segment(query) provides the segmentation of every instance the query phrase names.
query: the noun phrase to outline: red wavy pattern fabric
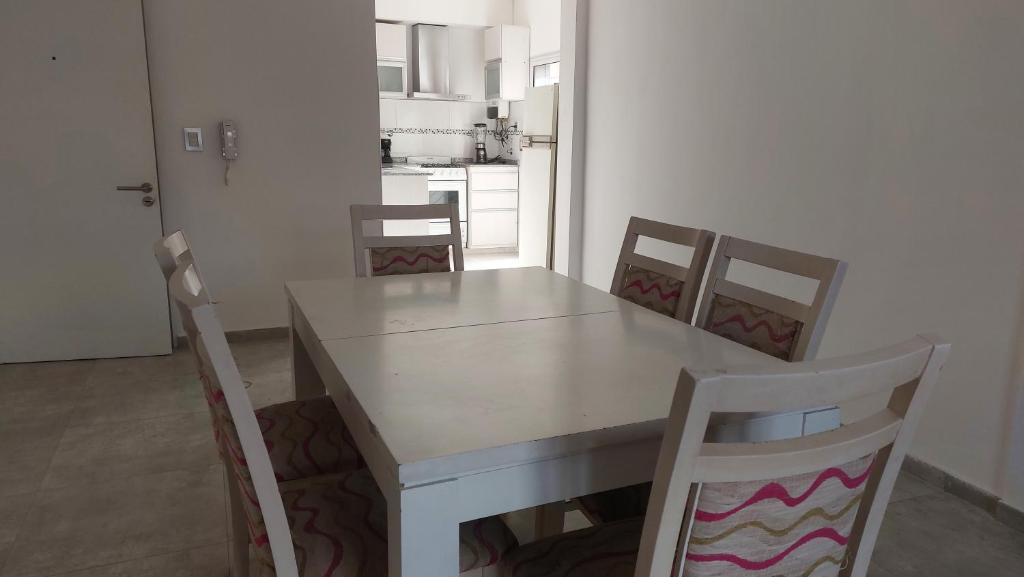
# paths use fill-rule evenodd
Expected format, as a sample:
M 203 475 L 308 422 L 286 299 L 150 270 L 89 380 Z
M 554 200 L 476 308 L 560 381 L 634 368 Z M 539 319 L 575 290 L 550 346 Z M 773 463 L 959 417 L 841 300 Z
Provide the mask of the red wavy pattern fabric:
M 425 246 L 382 248 L 371 248 L 370 253 L 373 276 L 381 276 L 403 274 L 414 274 L 432 272 L 451 272 L 449 245 L 444 245 L 438 246 Z
M 795 345 L 803 326 L 800 322 L 773 311 L 722 295 L 716 294 L 713 298 L 708 318 L 703 328 L 713 333 L 783 360 L 791 360 Z
M 875 455 L 869 455 L 835 468 L 778 479 L 736 483 L 710 483 L 702 485 L 696 506 L 705 521 L 695 516 L 682 570 L 683 577 L 835 577 L 846 558 L 846 547 Z M 600 525 L 534 542 L 511 552 L 500 563 L 500 576 L 505 577 L 632 577 L 643 526 L 642 517 Z
M 846 464 L 826 470 L 771 480 L 735 483 L 708 483 L 701 488 L 683 570 L 684 577 L 708 577 L 726 575 L 740 577 L 772 575 L 828 577 L 837 575 L 846 554 L 846 545 L 858 511 L 864 487 L 871 473 L 872 454 Z
M 255 411 L 275 473 L 279 482 L 353 470 L 361 466 L 361 457 L 332 400 L 327 395 L 313 399 L 292 401 L 266 407 Z
M 664 315 L 674 316 L 681 296 L 683 281 L 668 276 L 631 265 L 625 273 L 619 297 Z
M 338 479 L 304 488 L 282 492 L 301 575 L 305 577 L 387 577 L 387 503 L 369 472 L 364 469 L 348 473 Z M 495 564 L 500 557 L 517 545 L 515 537 L 497 516 L 460 524 L 459 531 L 461 573 Z

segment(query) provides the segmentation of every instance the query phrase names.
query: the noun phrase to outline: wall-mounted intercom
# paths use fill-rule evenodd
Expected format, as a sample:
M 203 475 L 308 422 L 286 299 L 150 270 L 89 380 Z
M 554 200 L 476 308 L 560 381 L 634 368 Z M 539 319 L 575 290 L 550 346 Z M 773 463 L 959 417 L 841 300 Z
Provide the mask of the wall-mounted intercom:
M 229 175 L 231 162 L 238 159 L 239 155 L 239 138 L 237 126 L 232 120 L 225 120 L 220 123 L 221 154 L 225 162 L 225 167 L 224 180 L 225 186 L 229 185 Z

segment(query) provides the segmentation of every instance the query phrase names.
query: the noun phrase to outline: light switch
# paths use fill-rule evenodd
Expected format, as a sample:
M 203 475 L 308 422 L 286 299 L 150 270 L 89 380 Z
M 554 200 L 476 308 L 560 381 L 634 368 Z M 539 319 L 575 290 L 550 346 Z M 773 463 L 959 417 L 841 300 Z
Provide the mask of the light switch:
M 185 128 L 184 131 L 185 151 L 203 151 L 202 128 Z

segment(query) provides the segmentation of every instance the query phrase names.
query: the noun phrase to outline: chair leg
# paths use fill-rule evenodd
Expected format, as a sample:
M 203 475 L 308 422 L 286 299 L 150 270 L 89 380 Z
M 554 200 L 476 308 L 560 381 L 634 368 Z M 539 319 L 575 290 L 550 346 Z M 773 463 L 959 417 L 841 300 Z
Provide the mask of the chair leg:
M 228 467 L 226 478 L 228 489 L 230 516 L 229 531 L 229 545 L 231 553 L 231 577 L 250 577 L 250 560 L 248 528 L 244 509 L 242 505 L 238 487 Z

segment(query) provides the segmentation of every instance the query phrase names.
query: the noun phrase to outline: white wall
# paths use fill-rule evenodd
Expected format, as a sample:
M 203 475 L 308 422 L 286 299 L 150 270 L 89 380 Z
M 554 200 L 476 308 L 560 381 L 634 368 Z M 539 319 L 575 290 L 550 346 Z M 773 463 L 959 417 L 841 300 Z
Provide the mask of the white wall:
M 298 5 L 270 0 L 146 0 L 145 9 L 163 212 L 166 231 L 183 228 L 190 238 L 227 330 L 287 325 L 287 312 L 283 284 L 288 279 L 319 278 L 353 274 L 348 207 L 352 202 L 380 202 L 380 188 L 374 42 L 373 1 L 308 0 Z M 217 124 L 223 118 L 235 119 L 239 127 L 241 156 L 232 166 L 230 187 L 223 185 Z M 182 127 L 203 127 L 207 151 L 192 154 L 182 150 Z
M 514 0 L 375 0 L 376 8 L 376 19 L 381 20 L 452 25 L 483 26 L 492 26 L 500 24 L 512 24 L 514 17 Z
M 1021 347 L 1024 268 L 1024 79 L 1019 63 L 1024 50 L 1024 3 L 1014 0 L 773 0 L 650 0 L 643 9 L 618 0 L 591 0 L 589 26 L 583 280 L 607 289 L 628 215 L 640 215 L 848 260 L 850 267 L 821 349 L 821 357 L 850 353 L 895 342 L 919 332 L 937 331 L 953 341 L 953 351 L 911 453 L 1024 508 L 1024 491 L 1007 487 L 1023 460 L 1010 458 L 1010 447 L 1024 445 L 1012 432 L 1015 351 Z
M 531 57 L 554 54 L 560 51 L 561 17 L 561 0 L 515 0 L 515 24 L 531 27 Z

